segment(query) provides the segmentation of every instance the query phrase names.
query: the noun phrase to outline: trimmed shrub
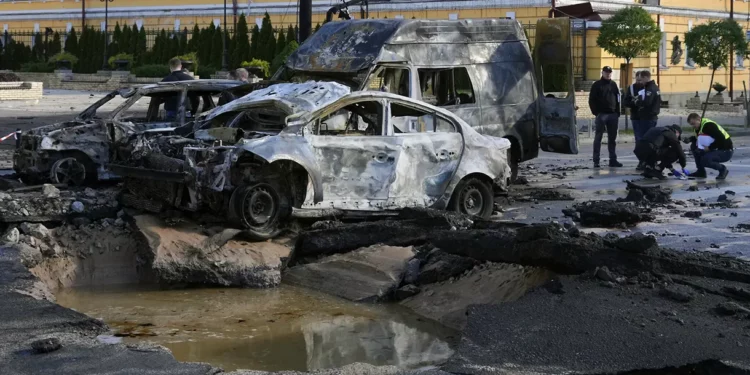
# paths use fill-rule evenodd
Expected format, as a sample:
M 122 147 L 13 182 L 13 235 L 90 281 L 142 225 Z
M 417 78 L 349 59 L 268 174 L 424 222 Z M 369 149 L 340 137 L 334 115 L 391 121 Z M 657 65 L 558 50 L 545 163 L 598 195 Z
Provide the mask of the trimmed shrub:
M 51 73 L 54 72 L 54 66 L 46 62 L 32 62 L 26 63 L 21 65 L 21 71 L 24 72 L 47 73 Z
M 125 60 L 129 61 L 129 65 L 132 69 L 133 66 L 134 58 L 132 54 L 123 53 L 119 53 L 110 57 L 108 60 L 108 64 L 110 67 L 115 68 L 115 61 L 120 60 Z
M 268 61 L 261 60 L 257 59 L 252 59 L 250 62 L 246 61 L 241 64 L 241 67 L 246 68 L 258 68 L 264 76 L 259 78 L 268 78 L 270 70 L 270 65 Z
M 145 77 L 152 78 L 165 77 L 171 73 L 167 65 L 159 64 L 150 64 L 148 65 L 143 65 L 135 68 L 130 71 L 137 77 Z
M 80 60 L 76 56 L 69 52 L 62 52 L 54 55 L 55 56 L 50 57 L 49 62 L 52 63 L 56 63 L 60 61 L 69 61 L 71 64 L 71 66 L 75 66 L 78 62 Z

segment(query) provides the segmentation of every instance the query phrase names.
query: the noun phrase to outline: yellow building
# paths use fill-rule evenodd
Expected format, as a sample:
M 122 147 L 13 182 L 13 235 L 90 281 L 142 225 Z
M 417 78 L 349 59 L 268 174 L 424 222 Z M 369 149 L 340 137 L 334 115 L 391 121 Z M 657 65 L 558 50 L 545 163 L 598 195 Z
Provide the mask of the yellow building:
M 750 3 L 745 0 L 613 0 L 588 2 L 571 0 L 464 0 L 460 1 L 432 0 L 418 1 L 394 0 L 379 3 L 375 0 L 369 0 L 369 18 L 413 18 L 454 19 L 507 17 L 517 19 L 525 25 L 533 25 L 538 18 L 571 16 L 580 19 L 573 44 L 575 73 L 579 82 L 597 79 L 602 66 L 613 66 L 618 76 L 620 64 L 625 62 L 608 54 L 595 45 L 600 21 L 625 6 L 642 6 L 652 14 L 663 33 L 662 45 L 659 51 L 633 61 L 636 70 L 649 69 L 661 88 L 663 97 L 673 105 L 682 105 L 697 92 L 706 92 L 710 76 L 710 70 L 692 66 L 684 40 L 684 33 L 694 26 L 713 20 L 734 17 L 746 30 L 750 24 Z M 110 29 L 117 23 L 142 25 L 148 29 L 191 29 L 196 24 L 204 26 L 212 22 L 221 27 L 224 23 L 225 4 L 219 0 L 110 0 L 107 4 Z M 47 27 L 57 30 L 81 29 L 82 23 L 99 29 L 104 26 L 105 2 L 101 0 L 0 0 L 0 26 L 11 33 L 21 31 L 44 31 Z M 245 13 L 249 23 L 259 23 L 267 11 L 276 27 L 297 23 L 297 1 L 285 0 L 234 0 L 227 3 L 227 23 L 233 25 L 236 14 Z M 731 75 L 735 98 L 740 95 L 744 81 L 750 84 L 750 71 L 747 60 L 734 59 L 734 68 L 718 70 L 715 80 L 729 86 Z M 322 23 L 328 9 L 341 1 L 317 0 L 313 2 L 313 24 Z M 674 65 L 672 60 L 673 40 L 676 35 L 684 50 L 681 59 Z M 360 18 L 360 6 L 353 6 L 349 12 L 356 18 Z M 529 26 L 529 35 L 533 42 L 533 26 Z

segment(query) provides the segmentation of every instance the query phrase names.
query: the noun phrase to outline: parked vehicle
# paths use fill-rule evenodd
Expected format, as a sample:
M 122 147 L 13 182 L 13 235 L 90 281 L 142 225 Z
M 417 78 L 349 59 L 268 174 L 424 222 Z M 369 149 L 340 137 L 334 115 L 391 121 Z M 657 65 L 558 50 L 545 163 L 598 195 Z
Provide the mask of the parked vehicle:
M 454 113 L 410 98 L 384 92 L 362 91 L 351 93 L 348 87 L 334 82 L 307 82 L 298 84 L 284 83 L 261 89 L 214 110 L 201 119 L 202 127 L 195 132 L 194 139 L 182 137 L 138 138 L 145 143 L 133 147 L 133 162 L 111 166 L 113 170 L 125 177 L 126 188 L 135 196 L 191 211 L 207 209 L 225 217 L 261 238 L 274 237 L 288 218 L 378 214 L 408 207 L 425 207 L 453 210 L 485 218 L 491 216 L 493 208 L 493 186 L 507 188 L 511 175 L 506 152 L 512 146 L 508 139 L 481 135 Z M 223 145 L 222 138 L 234 139 L 239 131 L 243 136 L 235 145 Z M 201 138 L 214 144 L 200 143 Z
M 501 19 L 455 20 L 352 20 L 326 23 L 292 54 L 272 79 L 299 82 L 314 80 L 339 82 L 355 90 L 378 90 L 410 97 L 454 112 L 481 134 L 506 138 L 511 141 L 510 160 L 515 174 L 518 162 L 535 158 L 540 150 L 572 154 L 577 153 L 577 134 L 570 44 L 572 36 L 569 19 L 540 19 L 537 24 L 533 54 L 522 26 L 518 21 Z
M 112 144 L 134 133 L 150 129 L 176 127 L 193 121 L 195 115 L 213 109 L 219 93 L 226 89 L 236 86 L 241 82 L 224 80 L 195 80 L 147 85 L 139 88 L 130 88 L 113 91 L 82 112 L 72 121 L 40 127 L 24 132 L 13 158 L 15 171 L 27 182 L 51 182 L 72 185 L 78 185 L 118 177 L 110 172 L 107 166 L 110 159 L 110 149 Z M 176 96 L 180 98 L 176 119 L 167 119 L 163 106 L 166 100 Z M 118 96 L 126 100 L 110 113 L 100 117 L 96 111 Z

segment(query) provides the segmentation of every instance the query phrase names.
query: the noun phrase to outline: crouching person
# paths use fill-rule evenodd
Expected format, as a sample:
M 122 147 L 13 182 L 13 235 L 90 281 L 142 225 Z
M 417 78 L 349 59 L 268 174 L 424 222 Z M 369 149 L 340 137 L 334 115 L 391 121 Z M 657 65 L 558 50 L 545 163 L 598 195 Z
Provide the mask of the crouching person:
M 644 166 L 644 171 L 643 176 L 647 178 L 654 178 L 663 179 L 667 178 L 663 174 L 663 169 L 670 169 L 675 176 L 679 178 L 684 178 L 686 173 L 685 169 L 686 165 L 686 159 L 680 142 L 681 128 L 677 125 L 672 125 L 667 127 L 655 127 L 648 130 L 638 142 L 635 149 L 635 153 L 639 160 Z M 678 161 L 682 169 L 676 171 L 671 165 Z
M 695 136 L 690 137 L 687 141 L 691 143 L 691 151 L 695 159 L 697 170 L 689 176 L 700 178 L 707 178 L 706 168 L 716 169 L 719 173 L 716 179 L 721 180 L 725 179 L 728 174 L 728 169 L 722 163 L 728 162 L 732 158 L 734 149 L 733 144 L 729 134 L 719 124 L 714 121 L 704 118 L 696 113 L 691 113 L 688 117 L 688 122 L 695 130 Z

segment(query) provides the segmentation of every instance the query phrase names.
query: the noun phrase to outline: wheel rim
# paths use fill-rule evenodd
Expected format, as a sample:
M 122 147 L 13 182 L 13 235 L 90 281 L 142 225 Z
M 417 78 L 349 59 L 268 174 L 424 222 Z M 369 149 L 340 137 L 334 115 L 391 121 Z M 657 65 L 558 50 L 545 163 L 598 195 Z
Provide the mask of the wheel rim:
M 257 186 L 252 188 L 248 191 L 245 199 L 243 203 L 243 215 L 250 226 L 263 226 L 271 223 L 275 217 L 278 210 L 278 205 L 276 199 L 269 189 L 263 186 Z
M 464 190 L 462 195 L 461 206 L 465 214 L 480 216 L 482 212 L 484 205 L 484 199 L 480 191 L 477 187 L 473 186 L 467 186 Z
M 73 158 L 67 158 L 58 161 L 55 164 L 52 171 L 54 179 L 56 183 L 71 185 L 80 185 L 85 181 L 86 171 L 82 163 Z

